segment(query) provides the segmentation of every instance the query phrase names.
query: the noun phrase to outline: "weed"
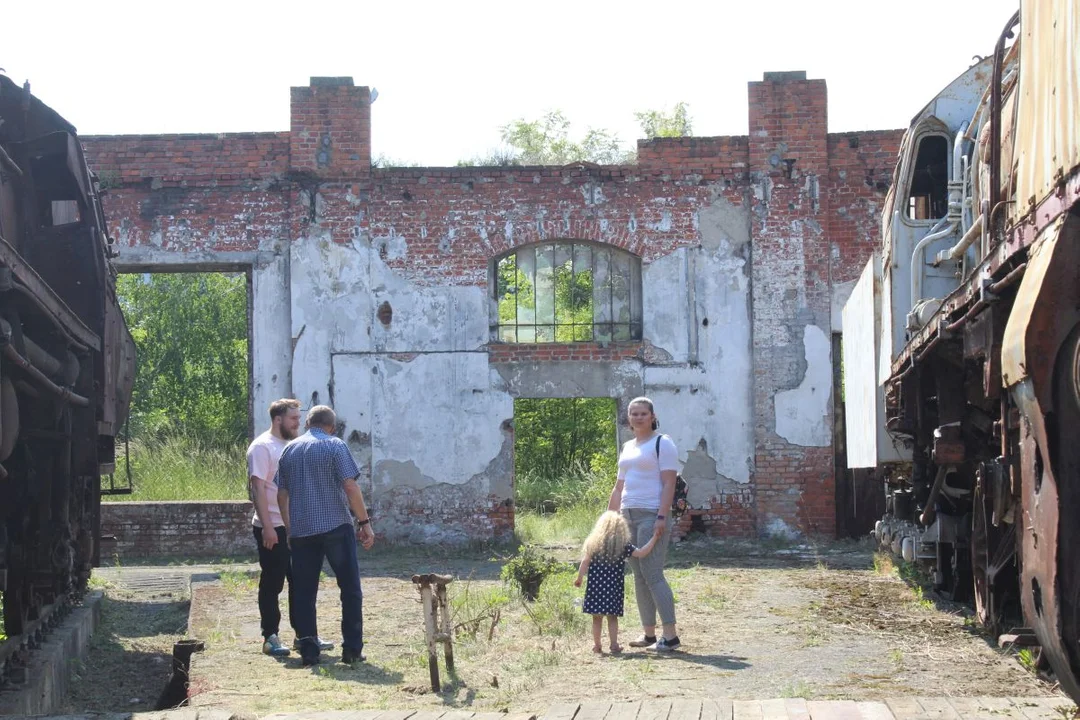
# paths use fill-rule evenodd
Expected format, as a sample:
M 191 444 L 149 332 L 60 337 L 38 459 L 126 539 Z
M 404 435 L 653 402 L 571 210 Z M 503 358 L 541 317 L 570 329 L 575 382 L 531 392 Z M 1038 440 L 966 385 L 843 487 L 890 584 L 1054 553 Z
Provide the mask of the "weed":
M 874 572 L 879 575 L 888 576 L 892 576 L 896 571 L 896 567 L 891 554 L 879 551 L 874 553 L 873 562 Z
M 586 631 L 586 618 L 577 603 L 579 592 L 572 584 L 577 574 L 571 571 L 561 571 L 551 575 L 546 579 L 541 587 L 538 599 L 533 603 L 523 602 L 524 608 L 538 634 L 559 636 L 582 633 Z
M 511 598 L 505 586 L 498 586 L 475 589 L 469 580 L 463 584 L 451 586 L 450 607 L 451 622 L 454 634 L 475 639 L 482 627 L 487 627 L 487 638 L 489 642 L 493 639 L 495 629 L 501 617 L 502 610 L 509 605 Z
M 232 594 L 239 595 L 247 595 L 257 588 L 259 580 L 259 576 L 257 572 L 250 572 L 231 570 L 223 570 L 219 574 L 223 587 Z
M 813 697 L 813 689 L 804 681 L 799 680 L 782 687 L 780 691 L 780 697 L 785 698 L 798 698 L 809 699 Z
M 1066 705 L 1064 706 L 1059 706 L 1054 709 L 1055 713 L 1065 720 L 1071 720 L 1077 717 L 1080 711 L 1076 705 Z
M 903 665 L 904 657 L 902 650 L 895 648 L 889 651 L 889 658 L 897 667 L 901 667 Z
M 1038 659 L 1033 651 L 1029 648 L 1022 648 L 1017 654 L 1017 660 L 1024 669 L 1033 674 L 1036 672 Z
M 728 602 L 728 597 L 720 588 L 718 582 L 714 581 L 708 583 L 703 590 L 700 601 L 705 606 L 713 610 L 720 611 L 724 609 Z

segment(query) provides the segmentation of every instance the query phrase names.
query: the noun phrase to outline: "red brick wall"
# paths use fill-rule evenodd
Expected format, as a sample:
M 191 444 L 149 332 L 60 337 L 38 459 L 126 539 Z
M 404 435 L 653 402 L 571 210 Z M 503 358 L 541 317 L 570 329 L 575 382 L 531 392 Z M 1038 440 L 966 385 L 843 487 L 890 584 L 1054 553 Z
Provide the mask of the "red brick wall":
M 824 187 L 829 197 L 828 233 L 834 259 L 831 278 L 833 283 L 856 281 L 873 249 L 880 243 L 881 212 L 896 162 L 903 130 L 884 131 L 835 134 L 828 135 L 829 175 Z
M 710 533 L 733 535 L 763 532 L 776 517 L 801 531 L 834 532 L 833 448 L 792 445 L 775 433 L 775 393 L 798 385 L 804 366 L 802 328 L 813 323 L 828 333 L 832 284 L 853 280 L 878 240 L 879 213 L 902 133 L 898 131 L 828 134 L 826 83 L 792 74 L 771 75 L 750 85 L 749 132 L 746 136 L 639 141 L 637 166 L 419 168 L 370 168 L 370 95 L 342 79 L 314 79 L 312 87 L 292 89 L 290 132 L 213 135 L 83 137 L 89 161 L 108 185 L 105 207 L 117 245 L 182 251 L 253 250 L 326 231 L 334 243 L 368 242 L 396 272 L 414 285 L 487 285 L 491 260 L 516 247 L 548 239 L 581 239 L 614 245 L 650 261 L 699 242 L 697 215 L 718 195 L 751 213 L 755 442 L 753 479 L 744 493 L 718 498 L 699 514 Z M 492 362 L 652 359 L 648 343 L 520 346 L 491 343 L 487 348 Z M 504 510 L 476 508 L 482 523 L 505 523 Z
M 103 538 L 115 537 L 115 541 L 102 542 L 101 563 L 107 565 L 117 560 L 153 557 L 215 558 L 256 555 L 256 549 L 251 528 L 252 506 L 250 502 L 135 502 L 103 503 L 101 513 L 101 534 Z

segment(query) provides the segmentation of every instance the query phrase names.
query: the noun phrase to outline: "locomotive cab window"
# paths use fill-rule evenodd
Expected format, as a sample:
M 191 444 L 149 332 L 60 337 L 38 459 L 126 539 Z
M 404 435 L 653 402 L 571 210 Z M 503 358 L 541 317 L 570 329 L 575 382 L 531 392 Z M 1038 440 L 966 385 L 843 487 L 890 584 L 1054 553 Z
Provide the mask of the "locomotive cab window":
M 908 217 L 913 220 L 935 220 L 946 216 L 948 208 L 949 139 L 941 135 L 927 135 L 920 138 L 910 181 L 907 208 Z

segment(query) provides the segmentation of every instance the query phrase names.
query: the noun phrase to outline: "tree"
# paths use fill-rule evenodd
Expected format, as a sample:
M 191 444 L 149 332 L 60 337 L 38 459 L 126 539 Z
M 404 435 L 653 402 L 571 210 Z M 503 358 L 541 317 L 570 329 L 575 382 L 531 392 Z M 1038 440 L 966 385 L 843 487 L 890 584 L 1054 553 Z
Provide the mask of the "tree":
M 617 451 L 615 435 L 615 401 L 609 398 L 584 398 L 550 399 L 517 399 L 514 410 L 515 436 L 515 472 L 518 477 L 530 474 L 552 479 L 573 476 L 584 470 L 602 473 L 608 478 L 613 477 Z
M 460 166 L 566 165 L 577 162 L 589 162 L 599 164 L 629 164 L 636 161 L 636 152 L 624 148 L 617 135 L 606 129 L 588 129 L 580 141 L 571 140 L 569 133 L 571 123 L 560 110 L 553 110 L 536 120 L 516 119 L 501 128 L 502 148 L 492 151 L 485 156 L 458 162 Z M 646 138 L 691 136 L 693 129 L 686 102 L 678 102 L 671 111 L 653 110 L 634 113 Z
M 652 110 L 634 113 L 646 138 L 651 139 L 659 137 L 686 137 L 692 135 L 692 123 L 686 102 L 677 102 L 670 113 L 659 110 Z
M 624 149 L 617 135 L 605 129 L 588 129 L 580 141 L 572 140 L 569 135 L 570 122 L 560 110 L 549 111 L 540 119 L 530 121 L 523 118 L 516 119 L 501 128 L 501 139 L 505 146 L 502 150 L 495 151 L 485 158 L 476 158 L 458 164 L 463 166 L 482 165 L 565 165 L 577 162 L 590 162 L 598 164 L 622 164 L 634 161 L 634 153 Z
M 136 345 L 138 363 L 130 416 L 130 435 L 141 440 L 162 440 L 173 434 L 185 434 L 210 447 L 229 447 L 246 437 L 248 429 L 248 394 L 247 287 L 245 275 L 199 274 L 120 275 L 116 291 Z

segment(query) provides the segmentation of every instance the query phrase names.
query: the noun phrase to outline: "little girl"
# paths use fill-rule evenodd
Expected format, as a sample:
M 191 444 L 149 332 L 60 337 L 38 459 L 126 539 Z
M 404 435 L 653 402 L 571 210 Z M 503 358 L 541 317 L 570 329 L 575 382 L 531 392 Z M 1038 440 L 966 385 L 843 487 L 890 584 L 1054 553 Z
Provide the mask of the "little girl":
M 602 653 L 601 640 L 603 617 L 607 617 L 611 653 L 618 654 L 623 650 L 618 643 L 618 617 L 623 616 L 624 586 L 624 576 L 626 560 L 630 556 L 641 558 L 649 554 L 661 533 L 657 531 L 643 548 L 637 549 L 630 542 L 630 529 L 625 519 L 617 512 L 607 510 L 600 517 L 583 545 L 579 573 L 574 585 L 580 587 L 584 576 L 588 578 L 582 611 L 593 616 L 592 630 L 594 643 L 593 652 Z

